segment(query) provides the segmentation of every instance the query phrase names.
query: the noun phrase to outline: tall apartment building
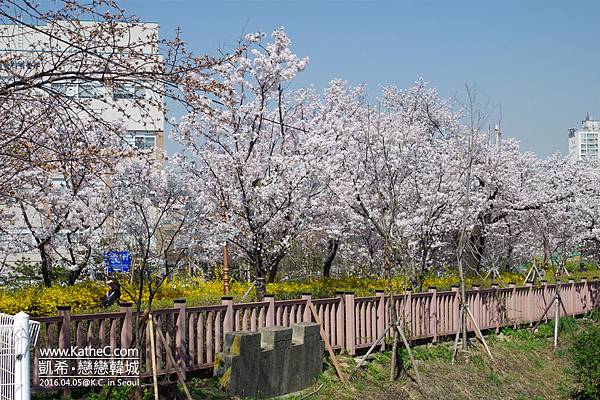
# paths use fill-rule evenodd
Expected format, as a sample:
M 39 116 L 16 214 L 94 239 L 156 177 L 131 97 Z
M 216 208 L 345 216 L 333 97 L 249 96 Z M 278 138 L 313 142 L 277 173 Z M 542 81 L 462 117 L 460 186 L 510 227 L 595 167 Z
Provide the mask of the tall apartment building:
M 118 80 L 108 88 L 91 79 L 86 80 L 73 78 L 51 82 L 49 89 L 86 106 L 85 112 L 78 111 L 84 121 L 91 116 L 96 120 L 121 123 L 125 130 L 123 137 L 123 148 L 136 148 L 149 156 L 158 158 L 164 149 L 164 124 L 165 118 L 160 91 L 151 90 L 159 83 L 146 81 L 124 80 L 122 84 Z M 61 32 L 68 31 L 59 27 L 60 21 L 49 25 L 30 27 L 22 25 L 0 25 L 0 84 L 7 84 L 13 75 L 29 76 L 46 67 L 45 63 L 50 63 L 69 58 L 64 56 L 71 51 L 72 41 L 60 39 Z M 161 61 L 157 46 L 158 25 L 153 23 L 124 24 L 120 25 L 124 34 L 115 38 L 114 48 L 134 48 L 136 54 L 145 59 L 138 63 L 143 64 L 153 59 Z M 17 236 L 23 243 L 33 242 L 32 234 L 25 224 L 23 218 L 18 217 L 8 230 L 0 231 L 0 266 L 4 263 L 10 264 L 25 257 L 33 262 L 40 261 L 35 252 L 26 252 L 15 254 L 2 254 L 2 242 L 12 240 Z M 76 21 L 82 36 L 90 40 L 94 40 L 93 36 L 98 30 L 98 22 Z M 38 227 L 43 226 L 44 215 L 36 214 L 30 206 L 32 223 Z M 135 66 L 135 56 L 124 53 L 121 57 L 125 58 Z M 73 53 L 83 53 L 73 49 Z
M 588 113 L 580 128 L 573 128 L 569 129 L 569 157 L 574 161 L 600 161 L 599 145 L 600 131 L 600 121 L 590 117 L 589 113 Z
M 108 88 L 94 82 L 73 80 L 52 83 L 52 89 L 74 99 L 85 99 L 90 112 L 105 121 L 110 122 L 120 121 L 124 126 L 127 133 L 124 138 L 126 143 L 141 150 L 158 152 L 164 149 L 164 123 L 165 117 L 163 108 L 156 105 L 163 102 L 159 94 L 151 90 L 152 84 L 148 82 L 128 82 Z M 69 44 L 54 37 L 61 34 L 61 29 L 49 25 L 30 28 L 20 25 L 0 25 L 0 78 L 5 75 L 7 69 L 29 71 L 35 72 L 36 67 L 47 60 L 51 64 L 53 52 L 64 59 L 64 53 L 69 51 Z M 159 59 L 157 40 L 159 26 L 154 23 L 123 24 L 126 34 L 116 38 L 115 48 L 121 45 L 125 48 L 137 42 L 141 45 L 134 49 L 145 57 L 154 56 Z M 92 35 L 98 22 L 80 21 L 81 30 Z M 41 57 L 39 53 L 47 53 L 46 57 Z

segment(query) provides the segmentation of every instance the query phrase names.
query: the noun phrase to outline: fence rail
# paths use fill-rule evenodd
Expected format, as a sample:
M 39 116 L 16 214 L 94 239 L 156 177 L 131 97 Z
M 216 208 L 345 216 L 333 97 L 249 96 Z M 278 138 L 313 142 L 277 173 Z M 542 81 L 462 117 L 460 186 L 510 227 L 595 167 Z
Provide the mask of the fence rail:
M 262 302 L 234 304 L 232 297 L 222 297 L 222 305 L 187 307 L 184 299 L 176 299 L 173 308 L 154 310 L 153 317 L 157 328 L 161 329 L 178 365 L 189 371 L 212 368 L 215 353 L 221 351 L 225 333 L 236 330 L 255 330 L 271 326 L 288 326 L 293 323 L 312 320 L 309 302 L 313 304 L 334 349 L 354 355 L 358 349 L 369 347 L 384 331 L 388 323 L 389 296 L 378 290 L 373 297 L 357 297 L 351 292 L 338 292 L 334 298 L 312 299 L 310 294 L 304 294 L 301 299 L 276 301 L 268 294 Z M 37 318 L 41 326 L 40 337 L 33 351 L 33 386 L 39 386 L 38 367 L 40 348 L 69 348 L 73 345 L 127 349 L 134 346 L 135 316 L 130 303 L 122 303 L 119 312 L 97 314 L 71 315 L 69 307 L 59 306 L 57 316 Z M 500 288 L 495 285 L 488 289 L 473 288 L 466 293 L 466 299 L 481 329 L 499 329 L 503 327 L 534 323 L 542 318 L 544 309 L 554 298 L 555 286 L 542 282 L 540 286 L 527 285 L 521 287 L 511 284 L 506 288 Z M 455 334 L 458 328 L 459 290 L 455 287 L 450 291 L 437 291 L 434 287 L 423 293 L 407 292 L 393 296 L 393 304 L 410 338 L 436 341 L 441 337 Z M 584 314 L 600 306 L 600 283 L 596 277 L 590 281 L 584 278 L 579 283 L 571 280 L 561 285 L 561 294 L 568 314 L 574 316 Z M 162 343 L 158 341 L 156 348 L 158 374 L 167 374 L 176 372 Z M 145 350 L 141 357 L 141 377 L 151 376 L 151 358 L 149 334 L 140 335 L 142 346 Z

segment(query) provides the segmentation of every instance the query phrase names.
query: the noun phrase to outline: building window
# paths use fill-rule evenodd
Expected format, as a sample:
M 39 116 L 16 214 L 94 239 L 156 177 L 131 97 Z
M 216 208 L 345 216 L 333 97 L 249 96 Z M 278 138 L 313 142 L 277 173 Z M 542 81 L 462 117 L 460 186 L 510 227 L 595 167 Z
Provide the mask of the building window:
M 90 98 L 97 98 L 101 97 L 103 88 L 102 85 L 96 82 L 83 82 L 79 83 L 73 82 L 56 82 L 51 84 L 51 88 L 53 92 L 58 93 L 65 96 L 72 97 L 83 98 L 81 99 Z
M 146 88 L 140 84 L 126 83 L 122 84 L 114 85 L 113 95 L 113 99 L 117 100 L 118 99 L 127 99 L 144 98 L 146 94 Z
M 139 150 L 145 151 L 146 150 L 153 150 L 156 146 L 156 132 L 152 132 L 134 131 L 135 132 L 130 132 L 124 137 L 125 141 L 129 147 L 134 147 Z
M 102 87 L 98 84 L 93 82 L 88 82 L 84 83 L 80 83 L 78 86 L 78 98 L 99 98 L 101 94 Z
M 4 244 L 18 243 L 24 245 L 34 245 L 34 238 L 28 228 L 20 228 L 16 227 L 18 228 L 13 228 L 6 231 L 0 231 L 0 244 L 6 245 Z
M 59 82 L 55 83 L 52 83 L 51 86 L 52 91 L 69 97 L 74 97 L 78 95 L 77 86 L 78 85 L 74 83 Z

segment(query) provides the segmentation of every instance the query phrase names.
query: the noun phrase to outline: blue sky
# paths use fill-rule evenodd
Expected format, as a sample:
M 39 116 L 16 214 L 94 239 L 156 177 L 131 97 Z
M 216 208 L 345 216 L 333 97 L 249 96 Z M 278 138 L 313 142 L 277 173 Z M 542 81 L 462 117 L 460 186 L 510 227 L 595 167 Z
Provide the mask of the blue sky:
M 221 48 L 230 50 L 242 33 L 260 30 L 266 32 L 283 25 L 293 41 L 293 49 L 298 55 L 310 57 L 310 66 L 297 81 L 298 86 L 313 84 L 318 88 L 324 87 L 333 78 L 343 78 L 353 84 L 366 83 L 371 97 L 375 99 L 380 85 L 408 86 L 421 77 L 437 88 L 444 97 L 451 97 L 464 91 L 465 84 L 475 85 L 480 95 L 488 100 L 491 107 L 502 110 L 502 126 L 504 135 L 520 139 L 523 149 L 534 151 L 541 156 L 567 151 L 567 128 L 578 125 L 587 112 L 600 118 L 600 53 L 598 43 L 600 36 L 600 2 L 596 1 L 416 1 L 272 1 L 124 0 L 121 5 L 144 20 L 160 23 L 162 37 L 170 37 L 179 25 L 184 38 L 195 52 L 214 54 Z

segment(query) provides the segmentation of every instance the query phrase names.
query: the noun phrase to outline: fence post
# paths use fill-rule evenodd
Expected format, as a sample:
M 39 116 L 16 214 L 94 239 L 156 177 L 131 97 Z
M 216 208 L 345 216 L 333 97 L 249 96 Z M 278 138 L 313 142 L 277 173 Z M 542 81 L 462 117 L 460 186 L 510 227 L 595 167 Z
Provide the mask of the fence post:
M 376 295 L 378 299 L 377 312 L 376 310 L 377 320 L 377 338 L 383 333 L 386 328 L 386 323 L 385 318 L 386 320 L 385 301 L 385 292 L 382 290 L 376 290 Z M 385 351 L 385 340 L 381 340 L 381 351 Z
M 233 296 L 222 296 L 222 305 L 227 306 L 226 311 L 224 316 L 223 327 L 223 337 L 225 337 L 226 333 L 233 331 L 234 327 L 234 323 L 233 300 Z
M 512 289 L 511 294 L 510 308 L 507 313 L 509 322 L 510 324 L 511 315 L 511 311 L 513 315 L 513 327 L 515 330 L 517 326 L 516 313 L 516 283 L 514 282 L 510 282 L 508 287 Z
M 306 292 L 308 293 L 302 293 L 301 298 L 303 300 L 306 302 L 303 314 L 303 322 L 311 322 L 312 320 L 312 316 L 310 308 L 311 298 L 311 293 Z M 325 325 L 324 327 L 323 325 L 323 329 L 326 329 Z M 322 324 L 325 321 L 321 321 Z
M 581 282 L 583 283 L 582 288 L 580 295 L 580 300 L 578 304 L 582 307 L 582 312 L 586 313 L 588 308 L 587 305 L 587 300 L 589 296 L 589 294 L 588 281 L 586 277 L 582 277 L 584 278 L 581 278 Z
M 120 345 L 122 349 L 128 349 L 132 346 L 133 338 L 132 332 L 133 330 L 132 305 L 132 303 L 128 302 L 120 303 L 120 312 L 125 313 L 125 316 L 122 321 L 121 332 L 121 338 Z
M 174 308 L 178 309 L 178 313 L 176 321 L 176 330 L 175 339 L 176 349 L 177 363 L 185 377 L 186 367 L 186 304 L 186 300 L 183 298 L 174 299 Z
M 339 300 L 338 306 L 336 312 L 336 341 L 340 348 L 340 352 L 344 351 L 346 344 L 344 340 L 344 333 L 345 313 L 344 292 L 336 291 L 335 295 Z
M 71 322 L 70 311 L 71 307 L 67 305 L 62 305 L 57 307 L 57 314 L 62 317 L 62 322 L 60 323 L 59 340 L 58 344 L 60 349 L 65 349 L 70 348 L 70 330 Z M 67 399 L 70 398 L 71 390 L 67 388 L 68 389 L 63 389 L 63 398 Z
M 495 328 L 495 333 L 499 335 L 500 329 L 500 317 L 499 312 L 500 308 L 498 304 L 499 302 L 498 289 L 498 285 L 496 282 L 492 282 L 491 288 L 494 290 L 494 309 L 493 307 L 494 312 Z
M 437 296 L 437 292 L 436 287 L 429 287 L 428 290 L 432 295 L 431 295 L 429 311 L 429 327 L 430 331 L 433 335 L 432 343 L 436 343 L 437 341 L 438 319 L 437 317 L 438 311 Z
M 275 326 L 275 302 L 274 295 L 270 294 L 265 294 L 264 297 L 264 301 L 265 301 L 269 302 L 266 315 L 265 326 L 267 327 L 271 327 Z
M 535 300 L 533 297 L 533 282 L 526 282 L 525 286 L 528 288 L 527 295 L 527 299 L 524 303 L 523 306 L 525 309 L 525 315 L 527 322 L 528 320 L 531 328 L 533 325 L 533 308 L 535 304 Z
M 574 279 L 571 278 L 568 280 L 569 284 L 570 297 L 569 302 L 569 307 L 566 307 L 571 316 L 573 316 L 576 314 L 575 305 L 576 292 L 575 289 L 575 283 Z
M 15 340 L 14 344 L 15 348 L 14 383 L 14 400 L 29 400 L 31 397 L 30 355 L 29 348 L 30 344 L 29 327 L 29 316 L 25 313 L 21 311 L 14 316 L 13 325 L 13 333 Z M 8 398 L 11 398 L 10 393 Z
M 453 327 L 456 325 L 456 330 L 461 330 L 462 321 L 459 321 L 460 314 L 459 287 L 455 285 L 451 285 L 451 291 L 455 293 L 453 301 L 452 312 L 452 319 L 449 325 Z M 456 331 L 453 330 L 451 333 L 454 334 Z
M 484 329 L 481 319 L 481 304 L 480 285 L 472 285 L 473 299 L 473 305 L 471 310 L 474 318 L 478 325 L 480 329 Z M 475 327 L 473 325 L 473 331 L 475 331 Z M 468 321 L 467 325 L 471 325 Z
M 355 297 L 354 292 L 347 292 L 344 294 L 344 298 L 346 321 L 346 330 L 345 328 L 346 336 L 346 349 L 348 353 L 353 356 L 355 355 L 355 337 L 356 339 L 355 320 L 356 316 L 355 311 Z
M 70 320 L 71 322 L 70 311 L 71 307 L 67 305 L 62 305 L 57 307 L 58 313 L 57 311 L 58 316 L 62 317 L 59 333 L 59 348 L 64 349 L 70 347 Z

